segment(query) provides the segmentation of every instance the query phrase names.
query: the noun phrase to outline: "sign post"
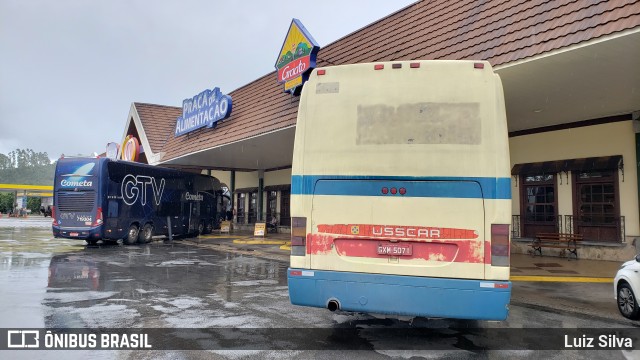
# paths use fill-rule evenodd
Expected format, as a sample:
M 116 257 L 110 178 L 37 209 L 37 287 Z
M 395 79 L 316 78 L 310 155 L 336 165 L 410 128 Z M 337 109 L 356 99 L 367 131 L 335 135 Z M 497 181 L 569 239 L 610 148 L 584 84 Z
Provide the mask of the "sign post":
M 303 83 L 307 80 L 310 73 L 316 65 L 316 60 L 317 54 L 320 48 L 317 43 L 298 19 L 293 19 L 277 60 L 275 66 L 277 73 L 277 81 L 285 84 L 284 91 L 298 96 L 302 88 Z
M 265 237 L 266 231 L 266 223 L 262 222 L 263 223 L 255 223 L 254 232 L 254 237 L 259 237 L 257 236 L 264 237 Z
M 220 232 L 223 233 L 230 233 L 231 227 L 231 221 L 222 221 L 221 223 Z

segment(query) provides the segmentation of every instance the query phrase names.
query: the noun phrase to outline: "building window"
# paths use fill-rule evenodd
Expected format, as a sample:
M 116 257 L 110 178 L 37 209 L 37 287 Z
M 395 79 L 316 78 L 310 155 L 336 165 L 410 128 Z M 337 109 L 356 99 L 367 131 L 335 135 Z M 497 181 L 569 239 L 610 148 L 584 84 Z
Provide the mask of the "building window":
M 535 237 L 537 233 L 558 231 L 558 221 L 556 187 L 555 175 L 551 174 L 538 174 L 536 175 L 523 175 L 521 178 L 521 215 L 522 233 L 527 237 Z
M 249 224 L 253 224 L 256 222 L 257 218 L 257 205 L 258 193 L 256 192 L 251 192 L 249 195 L 249 199 L 248 218 L 248 222 Z
M 619 241 L 619 236 L 620 226 L 619 199 L 617 182 L 617 171 L 607 171 L 581 172 L 574 173 L 574 212 L 573 231 L 584 235 L 585 240 L 598 241 Z
M 280 224 L 284 226 L 291 226 L 290 207 L 290 190 L 281 190 L 280 213 Z
M 237 198 L 237 205 L 236 209 L 237 213 L 237 223 L 240 224 L 244 224 L 245 222 L 245 209 L 246 193 L 238 193 Z
M 277 211 L 277 191 L 267 191 L 267 210 L 266 216 L 265 218 L 267 223 L 272 223 L 272 219 L 275 217 L 276 218 L 276 222 L 279 223 L 279 217 Z

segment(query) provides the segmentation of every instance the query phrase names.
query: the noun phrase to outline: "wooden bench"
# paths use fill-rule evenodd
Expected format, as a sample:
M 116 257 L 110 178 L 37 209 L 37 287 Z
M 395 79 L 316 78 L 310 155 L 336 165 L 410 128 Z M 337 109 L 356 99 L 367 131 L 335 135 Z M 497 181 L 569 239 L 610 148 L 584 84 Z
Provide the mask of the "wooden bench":
M 580 242 L 583 240 L 583 234 L 549 233 L 538 233 L 533 241 L 529 246 L 533 248 L 533 257 L 537 253 L 542 257 L 542 248 L 557 248 L 565 250 L 574 255 L 578 260 L 577 251 Z M 569 253 L 566 258 L 570 259 Z

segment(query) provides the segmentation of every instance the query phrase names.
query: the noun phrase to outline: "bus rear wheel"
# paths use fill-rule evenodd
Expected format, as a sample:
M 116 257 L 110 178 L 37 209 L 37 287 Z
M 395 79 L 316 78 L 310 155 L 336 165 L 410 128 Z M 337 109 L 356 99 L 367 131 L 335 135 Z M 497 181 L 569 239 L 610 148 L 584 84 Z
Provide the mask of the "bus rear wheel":
M 145 224 L 141 232 L 139 233 L 138 238 L 138 242 L 142 244 L 151 242 L 152 240 L 153 231 L 153 227 L 150 223 L 146 223 L 148 224 Z
M 139 233 L 139 229 L 137 225 L 133 224 L 132 224 L 129 229 L 127 235 L 124 239 L 124 243 L 128 245 L 132 245 L 136 243 L 138 238 Z

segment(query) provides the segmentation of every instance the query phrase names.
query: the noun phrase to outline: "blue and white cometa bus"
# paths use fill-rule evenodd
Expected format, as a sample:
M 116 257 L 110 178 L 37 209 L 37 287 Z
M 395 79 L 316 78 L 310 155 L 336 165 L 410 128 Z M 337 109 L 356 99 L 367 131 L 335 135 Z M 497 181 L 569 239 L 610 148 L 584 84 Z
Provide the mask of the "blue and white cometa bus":
M 54 181 L 53 218 L 52 230 L 55 237 L 86 240 L 90 244 L 94 244 L 100 239 L 110 241 L 122 239 L 125 244 L 144 243 L 151 241 L 153 236 L 187 236 L 210 232 L 220 220 L 218 210 L 221 205 L 223 191 L 220 182 L 213 177 L 138 163 L 106 158 L 62 158 L 57 161 Z
M 506 320 L 511 293 L 510 272 L 510 239 L 511 201 L 508 135 L 503 92 L 500 78 L 486 61 L 434 61 L 420 60 L 348 65 L 314 69 L 301 94 L 296 129 L 292 170 L 292 247 L 288 277 L 289 293 L 292 304 L 395 317 L 436 317 L 495 320 Z

